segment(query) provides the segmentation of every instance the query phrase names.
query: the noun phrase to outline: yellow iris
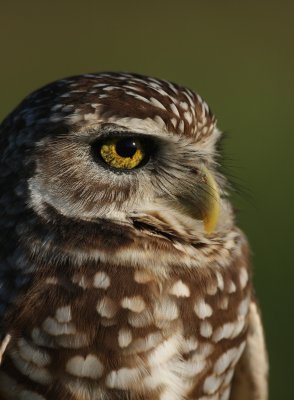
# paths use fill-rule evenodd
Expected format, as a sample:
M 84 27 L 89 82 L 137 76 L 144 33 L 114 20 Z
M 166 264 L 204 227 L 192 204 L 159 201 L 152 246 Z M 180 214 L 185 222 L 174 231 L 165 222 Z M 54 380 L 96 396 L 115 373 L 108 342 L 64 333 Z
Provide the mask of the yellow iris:
M 143 159 L 145 154 L 141 145 L 138 140 L 134 140 L 130 143 L 127 143 L 124 139 L 121 140 L 117 139 L 106 141 L 101 147 L 100 152 L 101 156 L 106 163 L 112 167 L 119 169 L 132 169 L 136 167 L 140 164 Z M 129 147 L 130 144 L 132 145 L 131 152 Z

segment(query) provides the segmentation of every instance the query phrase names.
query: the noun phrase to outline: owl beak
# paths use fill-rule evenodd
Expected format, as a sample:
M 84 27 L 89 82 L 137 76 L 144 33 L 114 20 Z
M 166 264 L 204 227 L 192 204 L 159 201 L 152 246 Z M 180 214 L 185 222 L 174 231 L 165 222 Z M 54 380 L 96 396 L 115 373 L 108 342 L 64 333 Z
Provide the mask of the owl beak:
M 178 205 L 183 213 L 195 219 L 203 221 L 203 224 L 206 234 L 211 234 L 215 229 L 219 219 L 220 209 L 220 198 L 218 186 L 213 175 L 205 166 L 202 166 L 196 170 L 198 181 L 194 187 L 187 190 L 184 189 L 176 195 Z
M 220 211 L 220 199 L 219 190 L 216 182 L 212 174 L 208 171 L 206 167 L 202 167 L 203 174 L 203 178 L 206 189 L 208 195 L 206 199 L 207 204 L 203 213 L 203 221 L 205 232 L 210 235 L 215 229 L 218 222 Z

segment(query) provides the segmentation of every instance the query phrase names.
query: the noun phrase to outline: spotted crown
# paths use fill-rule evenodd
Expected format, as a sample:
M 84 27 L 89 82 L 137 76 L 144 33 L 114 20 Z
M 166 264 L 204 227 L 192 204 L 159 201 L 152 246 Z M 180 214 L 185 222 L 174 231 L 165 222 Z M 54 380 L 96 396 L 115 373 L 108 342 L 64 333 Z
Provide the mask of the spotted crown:
M 68 126 L 78 126 L 86 122 L 107 120 L 109 122 L 124 118 L 151 119 L 157 123 L 161 129 L 195 138 L 196 141 L 201 141 L 213 134 L 216 129 L 216 120 L 208 106 L 199 95 L 188 89 L 167 81 L 135 74 L 121 73 L 102 73 L 98 74 L 87 74 L 57 81 L 42 88 L 25 99 L 13 115 L 13 121 L 24 127 L 32 127 L 36 125 L 42 125 L 55 124 L 65 120 Z

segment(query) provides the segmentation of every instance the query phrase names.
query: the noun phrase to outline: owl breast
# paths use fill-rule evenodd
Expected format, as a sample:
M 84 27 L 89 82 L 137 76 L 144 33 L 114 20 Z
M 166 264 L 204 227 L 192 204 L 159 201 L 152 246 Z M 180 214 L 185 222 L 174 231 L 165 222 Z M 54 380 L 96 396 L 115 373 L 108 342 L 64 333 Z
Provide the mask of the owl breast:
M 184 399 L 228 399 L 235 366 L 245 348 L 246 318 L 248 312 L 250 291 L 247 268 L 241 256 L 227 244 L 222 250 L 232 257 L 227 268 L 210 267 L 190 269 L 180 266 L 159 277 L 156 269 L 150 269 L 145 265 L 130 266 L 91 261 L 74 267 L 69 265 L 37 273 L 28 291 L 18 301 L 19 307 L 11 317 L 12 339 L 1 373 L 1 390 L 4 395 L 11 391 L 11 384 L 18 398 L 35 400 L 54 399 L 96 399 L 100 398 L 119 399 L 173 400 Z

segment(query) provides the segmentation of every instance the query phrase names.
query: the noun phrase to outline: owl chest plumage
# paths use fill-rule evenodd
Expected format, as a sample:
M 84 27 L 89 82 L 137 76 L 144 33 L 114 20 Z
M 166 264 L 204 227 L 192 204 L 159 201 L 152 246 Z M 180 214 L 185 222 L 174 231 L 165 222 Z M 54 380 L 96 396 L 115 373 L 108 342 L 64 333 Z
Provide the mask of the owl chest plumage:
M 245 346 L 246 324 L 250 292 L 246 265 L 235 259 L 229 268 L 188 270 L 181 268 L 161 277 L 146 268 L 90 262 L 74 268 L 70 267 L 37 273 L 30 288 L 22 298 L 10 324 L 13 339 L 3 366 L 5 380 L 17 377 L 16 391 L 38 393 L 41 399 L 95 399 L 100 398 L 119 399 L 159 399 L 163 400 L 208 398 L 219 399 L 228 399 L 235 366 Z

